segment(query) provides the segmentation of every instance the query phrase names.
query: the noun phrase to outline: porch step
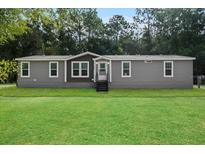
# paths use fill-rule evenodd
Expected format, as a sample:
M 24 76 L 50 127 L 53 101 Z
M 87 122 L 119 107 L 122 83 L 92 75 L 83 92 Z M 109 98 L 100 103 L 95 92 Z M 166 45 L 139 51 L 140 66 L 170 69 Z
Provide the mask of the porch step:
M 108 82 L 106 81 L 100 81 L 96 82 L 96 91 L 108 91 Z

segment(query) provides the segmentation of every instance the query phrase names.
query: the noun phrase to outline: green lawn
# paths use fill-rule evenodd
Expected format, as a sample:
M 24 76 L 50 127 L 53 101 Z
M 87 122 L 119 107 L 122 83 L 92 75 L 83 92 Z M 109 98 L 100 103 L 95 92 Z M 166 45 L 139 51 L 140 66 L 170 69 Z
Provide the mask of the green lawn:
M 205 89 L 201 88 L 201 89 L 196 88 L 192 89 L 141 89 L 115 89 L 111 90 L 107 93 L 101 93 L 103 92 L 98 93 L 97 94 L 94 88 L 87 89 L 87 88 L 34 88 L 18 88 L 14 85 L 0 85 L 0 96 L 13 97 L 20 97 L 24 96 L 31 97 L 79 97 L 177 97 L 201 97 L 205 97 Z
M 108 93 L 96 93 L 94 89 L 45 89 L 17 88 L 13 86 L 4 86 L 4 88 L 0 88 L 0 144 L 205 144 L 205 89 L 177 90 L 128 90 L 112 90 Z

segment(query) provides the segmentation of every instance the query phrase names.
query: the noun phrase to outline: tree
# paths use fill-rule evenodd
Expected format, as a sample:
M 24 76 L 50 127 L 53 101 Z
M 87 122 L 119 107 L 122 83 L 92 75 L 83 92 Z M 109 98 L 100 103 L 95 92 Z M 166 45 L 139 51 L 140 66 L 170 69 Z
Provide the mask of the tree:
M 110 49 L 112 50 L 110 51 L 115 50 L 117 54 L 123 54 L 123 52 L 124 52 L 122 47 L 121 46 L 120 40 L 128 36 L 129 34 L 129 24 L 125 19 L 123 16 L 119 15 L 115 15 L 111 18 L 110 19 L 108 24 L 106 24 L 107 31 L 106 29 L 106 35 L 107 35 L 109 40 L 113 43 L 113 49 Z
M 0 9 L 0 58 L 11 59 L 17 57 L 40 54 L 52 55 L 55 54 L 72 55 L 80 53 L 84 51 L 91 51 L 100 54 L 172 54 L 192 56 L 197 57 L 194 66 L 194 74 L 205 74 L 205 25 L 205 9 L 136 9 L 136 14 L 133 18 L 133 22 L 129 22 L 121 15 L 116 15 L 110 18 L 109 23 L 103 23 L 97 13 L 97 9 L 85 9 L 80 9 Z
M 29 27 L 30 27 L 31 31 L 29 34 L 31 39 L 32 45 L 32 54 L 45 54 L 45 53 L 48 48 L 52 48 L 55 44 L 55 37 L 56 39 L 55 32 L 55 21 L 52 15 L 53 15 L 53 10 L 51 9 L 26 9 L 25 12 L 26 16 L 26 20 Z
M 129 25 L 128 23 L 123 16 L 119 15 L 115 15 L 111 18 L 110 19 L 108 25 L 107 23 L 108 35 L 110 38 L 118 43 L 119 39 L 125 35 L 126 33 L 126 29 L 127 29 Z
M 23 18 L 23 10 L 21 9 L 8 9 L 4 8 L 6 9 L 0 9 L 0 45 L 2 45 L 9 41 L 10 40 L 14 40 L 16 37 L 21 35 L 28 31 L 29 28 L 28 28 L 24 19 Z
M 49 54 L 50 50 L 55 47 L 56 41 L 54 38 L 57 38 L 53 35 L 55 35 L 55 28 L 52 15 L 50 9 L 23 9 L 22 13 L 24 17 L 24 23 L 25 21 L 28 28 L 29 26 L 29 31 L 19 36 L 18 37 L 17 35 L 15 40 L 11 40 L 7 43 L 2 46 L 0 46 L 1 52 L 0 56 L 3 58 L 8 58 L 8 59 L 16 57 L 32 55 L 39 54 Z M 56 54 L 53 51 L 52 54 Z M 55 51 L 56 53 L 56 49 L 54 49 Z
M 153 44 L 153 39 L 150 33 L 150 30 L 146 27 L 144 27 L 143 31 L 144 31 L 140 40 L 141 52 L 141 53 L 146 54 L 152 54 Z
M 205 68 L 205 55 L 204 57 L 205 48 L 204 44 L 205 38 L 205 31 L 204 27 L 205 23 L 205 9 L 157 9 L 155 12 L 155 26 L 157 30 L 156 35 L 155 41 L 156 43 L 155 50 L 158 51 L 165 51 L 162 53 L 167 54 L 174 54 L 192 56 L 197 57 L 197 59 L 194 66 L 195 74 L 205 74 L 205 72 L 203 68 Z
M 140 50 L 139 41 L 137 39 L 133 39 L 129 37 L 127 37 L 122 39 L 121 40 L 121 46 L 123 50 L 124 54 L 131 55 L 133 55 L 140 54 Z
M 12 79 L 13 82 L 14 79 L 11 78 L 14 78 L 14 77 L 17 73 L 18 69 L 17 71 L 17 62 L 13 60 L 6 60 L 2 59 L 4 60 L 0 60 L 0 71 L 1 69 L 0 74 L 0 83 L 4 83 L 10 81 L 8 80 L 12 81 L 10 80 Z
M 150 54 L 152 53 L 153 45 L 154 26 L 154 15 L 155 9 L 150 9 L 147 8 L 143 9 L 136 9 L 136 16 L 134 16 L 134 19 L 135 25 L 141 25 L 137 27 L 142 27 L 141 32 L 141 37 L 140 41 L 141 47 L 141 53 L 146 54 Z
M 101 32 L 103 28 L 103 24 L 102 19 L 101 19 L 98 17 L 96 9 L 86 9 L 84 13 L 84 23 L 85 29 L 87 36 L 88 41 L 90 38 L 94 38 L 101 37 Z

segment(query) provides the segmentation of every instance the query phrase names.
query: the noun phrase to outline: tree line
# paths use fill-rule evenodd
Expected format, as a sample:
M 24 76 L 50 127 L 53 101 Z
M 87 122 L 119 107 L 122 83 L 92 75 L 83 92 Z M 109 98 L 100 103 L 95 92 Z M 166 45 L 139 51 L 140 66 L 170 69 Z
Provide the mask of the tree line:
M 205 74 L 205 9 L 151 9 L 145 8 L 147 9 L 135 9 L 135 16 L 133 16 L 133 21 L 127 21 L 126 18 L 121 15 L 113 15 L 106 24 L 105 24 L 99 16 L 96 9 L 0 9 L 0 55 L 1 59 L 13 59 L 11 58 L 33 55 L 62 55 L 77 54 L 85 51 L 89 51 L 101 54 L 150 54 L 173 54 L 189 56 L 193 56 L 197 58 L 194 64 L 194 74 L 197 75 Z

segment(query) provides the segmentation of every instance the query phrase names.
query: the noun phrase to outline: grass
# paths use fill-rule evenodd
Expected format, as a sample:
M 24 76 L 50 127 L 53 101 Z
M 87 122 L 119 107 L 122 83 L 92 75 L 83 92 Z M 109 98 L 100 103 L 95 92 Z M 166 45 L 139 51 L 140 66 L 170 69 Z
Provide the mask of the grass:
M 6 89 L 5 86 L 0 86 L 0 87 L 4 87 L 0 92 L 0 96 L 11 97 L 46 97 L 97 97 L 200 97 L 205 97 L 205 91 L 203 88 L 199 89 L 198 88 L 190 89 L 138 89 L 112 89 L 107 93 L 96 93 L 94 88 L 89 88 L 91 89 L 85 88 L 34 88 L 17 88 L 17 87 L 13 85 L 14 86 L 9 85 Z
M 45 89 L 17 88 L 8 86 L 0 89 L 0 144 L 205 144 L 205 89 L 177 90 L 153 90 L 133 90 L 125 89 L 112 90 L 108 93 L 96 93 L 94 89 Z M 50 97 L 54 95 L 56 97 Z
M 11 87 L 15 87 L 17 85 L 13 84 L 0 84 L 0 90 L 2 88 Z

